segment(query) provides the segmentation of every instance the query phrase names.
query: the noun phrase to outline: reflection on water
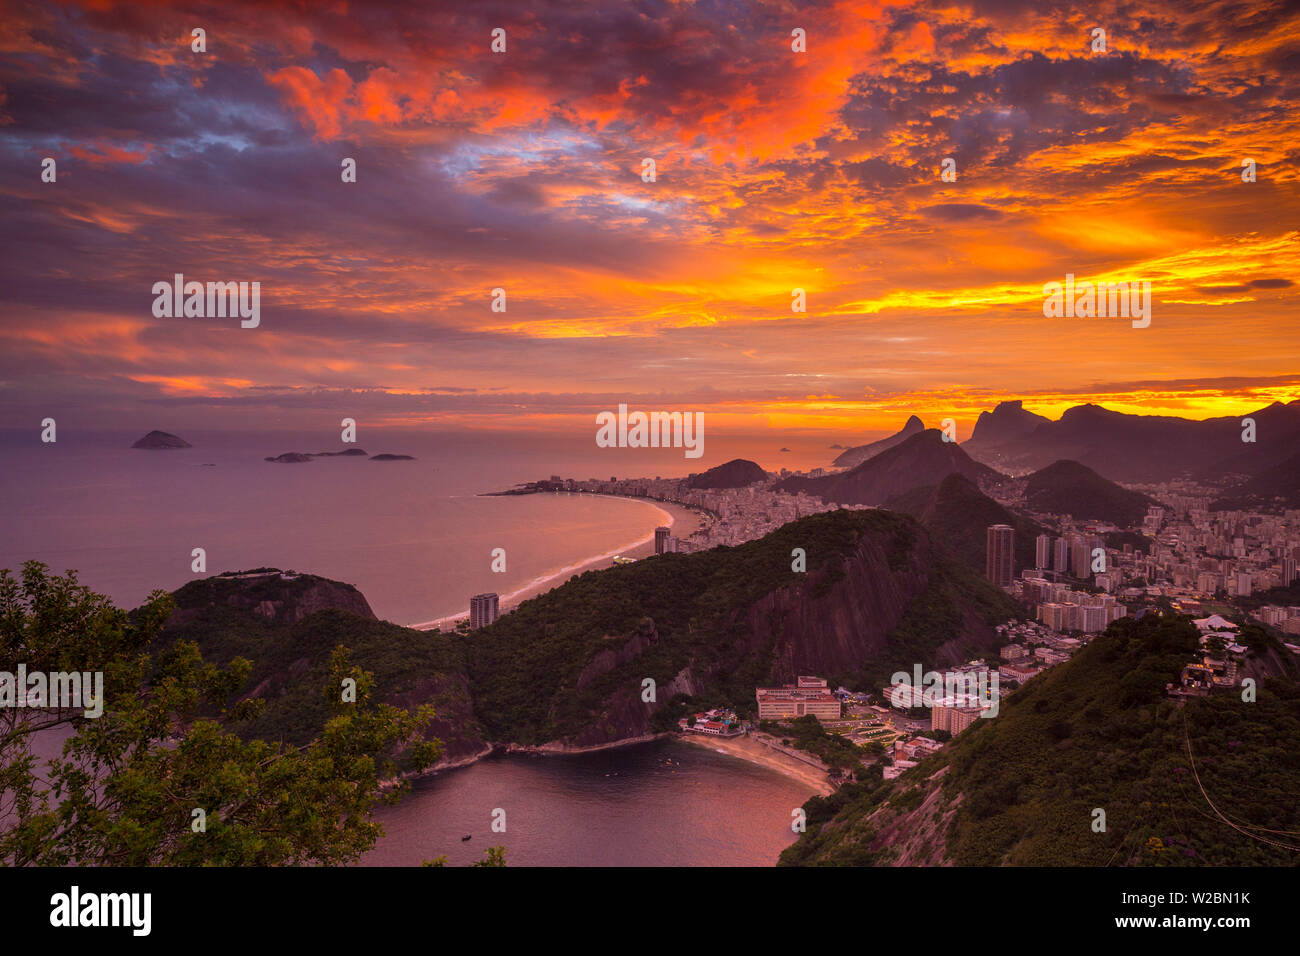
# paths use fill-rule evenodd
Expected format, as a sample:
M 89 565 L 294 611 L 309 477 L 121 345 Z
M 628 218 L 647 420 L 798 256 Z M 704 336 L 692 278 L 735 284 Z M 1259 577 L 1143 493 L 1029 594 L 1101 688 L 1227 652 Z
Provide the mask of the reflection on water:
M 559 866 L 773 865 L 782 849 L 794 841 L 791 812 L 811 796 L 806 787 L 778 773 L 731 756 L 670 740 L 573 756 L 500 756 L 418 781 L 399 806 L 382 808 L 376 814 L 387 832 L 362 865 L 418 865 L 424 860 L 446 855 L 449 865 L 465 865 L 480 859 L 488 846 L 505 845 L 508 865 Z M 492 832 L 493 810 L 505 812 L 506 832 Z

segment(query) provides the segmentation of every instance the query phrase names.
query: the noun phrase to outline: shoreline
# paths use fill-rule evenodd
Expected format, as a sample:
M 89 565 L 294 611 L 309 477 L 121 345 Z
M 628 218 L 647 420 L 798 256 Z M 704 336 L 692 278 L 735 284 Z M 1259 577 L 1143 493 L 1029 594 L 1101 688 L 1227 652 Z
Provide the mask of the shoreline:
M 419 773 L 403 773 L 398 779 L 418 779 L 470 766 L 495 755 L 529 755 L 547 757 L 577 755 L 635 746 L 663 740 L 673 740 L 723 753 L 779 773 L 787 778 L 806 785 L 817 795 L 828 796 L 836 790 L 826 774 L 805 762 L 772 749 L 746 736 L 732 737 L 716 737 L 690 733 L 659 732 L 586 746 L 575 746 L 554 742 L 538 745 L 525 745 L 514 743 L 486 743 L 480 751 L 439 764 Z
M 514 743 L 487 742 L 476 753 L 440 762 L 421 772 L 404 772 L 397 778 L 384 782 L 390 784 L 399 779 L 418 779 L 469 766 L 495 755 L 563 756 L 590 753 L 654 742 L 674 736 L 668 732 L 661 732 L 585 746 L 575 746 L 554 742 L 538 745 L 525 745 Z
M 654 532 L 653 527 L 649 532 L 631 543 L 570 564 L 560 569 L 537 577 L 511 592 L 500 597 L 500 613 L 504 615 L 523 602 L 543 594 L 564 583 L 571 577 L 597 568 L 617 555 L 644 557 L 653 554 Z M 674 502 L 661 502 L 649 498 L 619 495 L 589 494 L 589 497 L 645 502 L 655 508 L 664 519 L 663 524 L 675 530 L 679 522 L 687 520 L 687 515 L 698 519 L 702 512 Z M 403 625 L 415 630 L 427 631 L 452 626 L 469 617 L 469 610 L 419 623 Z M 532 494 L 577 494 L 570 492 L 531 492 Z
M 732 737 L 716 737 L 687 732 L 677 735 L 679 739 L 690 744 L 720 751 L 746 761 L 780 773 L 791 779 L 807 785 L 819 795 L 825 797 L 834 792 L 828 776 L 807 763 L 774 750 L 746 736 Z

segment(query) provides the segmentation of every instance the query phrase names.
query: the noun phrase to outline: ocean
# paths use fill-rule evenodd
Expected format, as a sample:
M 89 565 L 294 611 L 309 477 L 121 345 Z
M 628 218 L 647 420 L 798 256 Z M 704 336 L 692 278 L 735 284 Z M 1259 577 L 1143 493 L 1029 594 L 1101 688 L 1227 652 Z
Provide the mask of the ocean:
M 131 449 L 141 432 L 80 434 L 61 425 L 57 443 L 33 441 L 38 432 L 0 434 L 0 568 L 16 569 L 33 558 L 59 573 L 75 568 L 81 582 L 125 607 L 137 607 L 153 589 L 173 590 L 194 579 L 225 571 L 270 566 L 316 574 L 357 585 L 379 618 L 410 626 L 466 611 L 472 593 L 533 591 L 560 583 L 591 557 L 651 552 L 653 529 L 677 516 L 679 535 L 693 531 L 695 516 L 683 509 L 637 500 L 581 495 L 480 496 L 540 477 L 679 476 L 718 464 L 718 451 L 699 462 L 682 462 L 679 450 L 597 449 L 589 438 L 564 448 L 548 437 L 385 432 L 360 435 L 358 445 L 370 453 L 413 454 L 414 462 L 334 457 L 287 465 L 263 460 L 287 452 L 340 451 L 339 435 L 207 433 L 177 430 L 194 448 L 160 451 Z M 419 780 L 401 805 L 378 811 L 388 834 L 364 860 L 365 865 L 413 865 L 443 854 L 453 866 L 479 859 L 487 846 L 505 845 L 510 865 L 770 865 L 792 840 L 791 811 L 810 796 L 807 785 L 735 757 L 677 742 L 659 742 L 585 754 L 549 757 L 498 756 Z M 506 834 L 491 832 L 491 812 L 506 810 Z M 191 571 L 193 548 L 206 550 L 206 572 Z M 506 572 L 491 572 L 492 550 L 506 551 Z M 56 753 L 60 736 L 41 743 Z
M 381 808 L 375 815 L 387 833 L 361 863 L 367 866 L 414 866 L 443 855 L 449 866 L 462 866 L 481 859 L 488 846 L 505 846 L 507 866 L 771 866 L 797 835 L 791 830 L 792 812 L 811 796 L 807 786 L 768 768 L 704 747 L 668 740 L 582 754 L 557 756 L 501 755 L 416 781 L 397 806 Z M 504 820 L 505 832 L 493 831 L 493 820 Z
M 173 590 L 191 580 L 226 571 L 269 566 L 311 573 L 357 585 L 378 617 L 409 626 L 467 611 L 470 595 L 488 590 L 506 596 L 559 584 L 589 558 L 601 555 L 600 568 L 616 553 L 644 554 L 652 550 L 653 530 L 685 512 L 635 500 L 579 495 L 480 496 L 529 480 L 563 472 L 552 443 L 498 437 L 387 433 L 356 443 L 370 453 L 411 454 L 414 461 L 374 461 L 360 457 L 332 457 L 291 464 L 264 461 L 283 452 L 340 451 L 350 446 L 309 435 L 187 434 L 191 449 L 143 450 L 129 447 L 138 434 L 70 435 L 63 431 L 55 444 L 10 439 L 2 445 L 5 466 L 0 477 L 0 567 L 16 571 L 26 559 L 41 560 L 57 573 L 75 568 L 81 582 L 125 607 L 139 606 L 153 589 Z M 606 471 L 580 477 L 610 476 L 611 455 L 602 459 L 592 448 L 588 468 L 604 465 Z M 206 572 L 192 571 L 194 548 L 205 549 Z M 505 549 L 505 572 L 492 571 L 493 550 Z

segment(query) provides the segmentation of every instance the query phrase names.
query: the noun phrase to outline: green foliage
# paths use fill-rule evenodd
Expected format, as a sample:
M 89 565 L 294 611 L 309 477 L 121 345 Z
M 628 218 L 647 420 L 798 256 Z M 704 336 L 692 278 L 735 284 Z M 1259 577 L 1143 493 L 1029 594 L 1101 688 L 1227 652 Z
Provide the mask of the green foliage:
M 1079 519 L 1096 519 L 1110 522 L 1122 529 L 1140 525 L 1148 507 L 1159 503 L 1142 493 L 1128 490 L 1075 461 L 1060 460 L 1028 476 L 1025 488 L 1026 501 L 1030 509 L 1037 512 L 1071 515 Z
M 853 769 L 859 766 L 863 754 L 858 747 L 843 736 L 826 732 L 815 715 L 807 715 L 779 724 L 774 728 L 775 732 L 784 733 L 789 741 L 789 745 L 814 755 L 829 767 L 840 769 Z
M 882 507 L 912 515 L 923 524 L 932 536 L 976 573 L 983 574 L 986 566 L 987 528 L 995 524 L 1007 524 L 1013 527 L 1014 562 L 1017 568 L 1032 567 L 1036 557 L 1036 537 L 1048 530 L 1031 519 L 1010 511 L 979 491 L 975 483 L 958 473 L 948 475 L 937 487 L 917 488 L 889 499 Z
M 1196 653 L 1200 639 L 1189 618 L 1149 613 L 1142 620 L 1120 619 L 1071 659 L 1034 679 L 1003 704 L 998 718 L 977 721 L 947 748 L 883 789 L 892 793 L 889 813 L 903 812 L 922 790 L 902 791 L 903 781 L 921 780 L 928 791 L 939 785 L 957 808 L 945 838 L 946 858 L 957 865 L 1297 865 L 1300 853 L 1273 844 L 1295 844 L 1300 819 L 1300 689 L 1289 679 L 1265 678 L 1256 702 L 1246 704 L 1232 689 L 1189 700 L 1181 709 L 1164 691 Z M 866 819 L 880 798 L 875 795 L 846 807 L 816 833 L 812 828 L 783 857 L 783 862 L 827 863 L 863 856 L 862 839 L 886 821 Z M 1107 832 L 1092 832 L 1093 808 L 1106 810 Z M 1243 833 L 1221 820 L 1210 802 L 1242 829 Z M 930 779 L 946 761 L 950 770 L 942 778 Z
M 753 689 L 769 681 L 779 621 L 772 619 L 752 634 L 743 613 L 762 597 L 784 587 L 806 586 L 811 579 L 823 591 L 844 577 L 844 558 L 869 534 L 893 564 L 905 564 L 921 529 L 907 517 L 883 511 L 840 511 L 810 516 L 745 545 L 691 554 L 672 554 L 607 570 L 587 572 L 543 596 L 529 601 L 463 642 L 476 711 L 491 739 L 539 743 L 579 733 L 603 712 L 611 695 L 650 676 L 662 688 L 690 664 L 695 675 L 710 674 L 709 698 L 745 712 L 752 708 Z M 604 651 L 616 654 L 633 635 L 644 617 L 653 619 L 657 639 L 628 662 L 578 684 L 588 663 Z M 943 630 L 924 631 L 935 621 L 917 621 L 909 633 L 914 643 L 931 649 L 950 636 L 950 615 L 942 620 Z M 790 553 L 799 546 L 809 555 L 807 575 L 790 571 Z M 963 594 L 973 600 L 998 602 L 1002 595 L 991 596 L 985 581 Z
M 503 845 L 487 848 L 483 859 L 469 865 L 476 867 L 503 867 L 507 865 L 505 861 L 506 849 Z M 429 860 L 423 860 L 421 867 L 445 867 L 447 863 L 445 855 Z
M 49 576 L 42 564 L 25 564 L 21 583 L 0 571 L 0 660 L 24 662 L 33 671 L 101 671 L 104 675 L 104 711 L 100 718 L 85 718 L 80 711 L 5 709 L 0 714 L 0 857 L 7 865 L 264 865 L 355 862 L 383 832 L 369 815 L 377 802 L 396 800 L 405 787 L 381 785 L 396 772 L 399 753 L 413 767 L 426 767 L 438 758 L 441 745 L 421 735 L 433 715 L 430 707 L 410 713 L 373 701 L 373 676 L 352 665 L 346 648 L 337 647 L 330 657 L 328 714 L 311 741 L 299 747 L 241 738 L 228 729 L 233 723 L 257 718 L 262 702 L 233 699 L 253 668 L 248 660 L 234 655 L 223 667 L 203 660 L 193 641 L 156 644 L 172 605 L 171 597 L 157 591 L 143 608 L 129 615 L 76 582 L 75 575 Z M 67 731 L 62 756 L 43 764 L 32 749 L 37 733 Z M 356 703 L 344 704 L 337 690 L 345 678 L 356 680 Z
M 884 863 L 888 853 L 871 849 L 877 833 L 868 818 L 890 791 L 890 785 L 881 782 L 879 768 L 872 768 L 875 773 L 866 773 L 856 782 L 844 785 L 828 796 L 811 798 L 804 806 L 808 824 L 807 831 L 781 854 L 778 865 L 787 866 L 807 865 L 872 866 Z

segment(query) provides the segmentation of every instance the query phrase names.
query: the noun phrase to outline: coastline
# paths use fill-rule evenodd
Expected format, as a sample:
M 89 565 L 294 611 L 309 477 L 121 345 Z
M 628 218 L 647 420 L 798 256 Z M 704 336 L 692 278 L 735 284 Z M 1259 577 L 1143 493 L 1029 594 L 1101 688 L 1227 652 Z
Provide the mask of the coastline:
M 716 737 L 693 733 L 684 733 L 677 736 L 683 741 L 690 744 L 719 751 L 778 772 L 807 786 L 818 795 L 827 796 L 835 791 L 827 775 L 808 764 L 765 746 L 745 736 L 735 737 Z
M 515 743 L 485 743 L 482 749 L 473 754 L 439 762 L 433 766 L 421 772 L 405 772 L 395 779 L 415 779 L 469 766 L 496 754 L 529 754 L 537 756 L 558 756 L 582 754 L 631 746 L 652 742 L 674 736 L 669 732 L 649 734 L 586 746 L 572 746 L 557 741 L 539 745 L 523 745 Z
M 639 558 L 654 554 L 654 528 L 629 544 L 586 558 L 540 576 L 500 598 L 500 612 L 504 615 L 520 603 L 545 593 L 576 575 L 605 566 L 618 554 Z M 590 497 L 610 498 L 643 502 L 652 506 L 661 516 L 661 523 L 676 531 L 680 522 L 697 521 L 701 513 L 675 502 L 662 502 L 648 498 L 618 495 L 605 495 L 591 494 Z M 445 628 L 469 617 L 469 611 L 465 610 L 454 614 L 406 626 L 416 630 L 429 630 Z M 532 492 L 536 494 L 574 494 L 569 492 Z
M 558 741 L 539 745 L 524 745 L 513 743 L 488 743 L 477 753 L 442 762 L 420 773 L 405 773 L 400 777 L 415 779 L 469 766 L 496 754 L 547 756 L 575 755 L 634 746 L 666 739 L 678 740 L 688 744 L 723 753 L 779 773 L 808 787 L 811 792 L 826 797 L 835 791 L 826 774 L 807 763 L 768 747 L 746 736 L 734 737 L 716 737 L 690 733 L 661 732 L 585 746 L 571 746 Z

